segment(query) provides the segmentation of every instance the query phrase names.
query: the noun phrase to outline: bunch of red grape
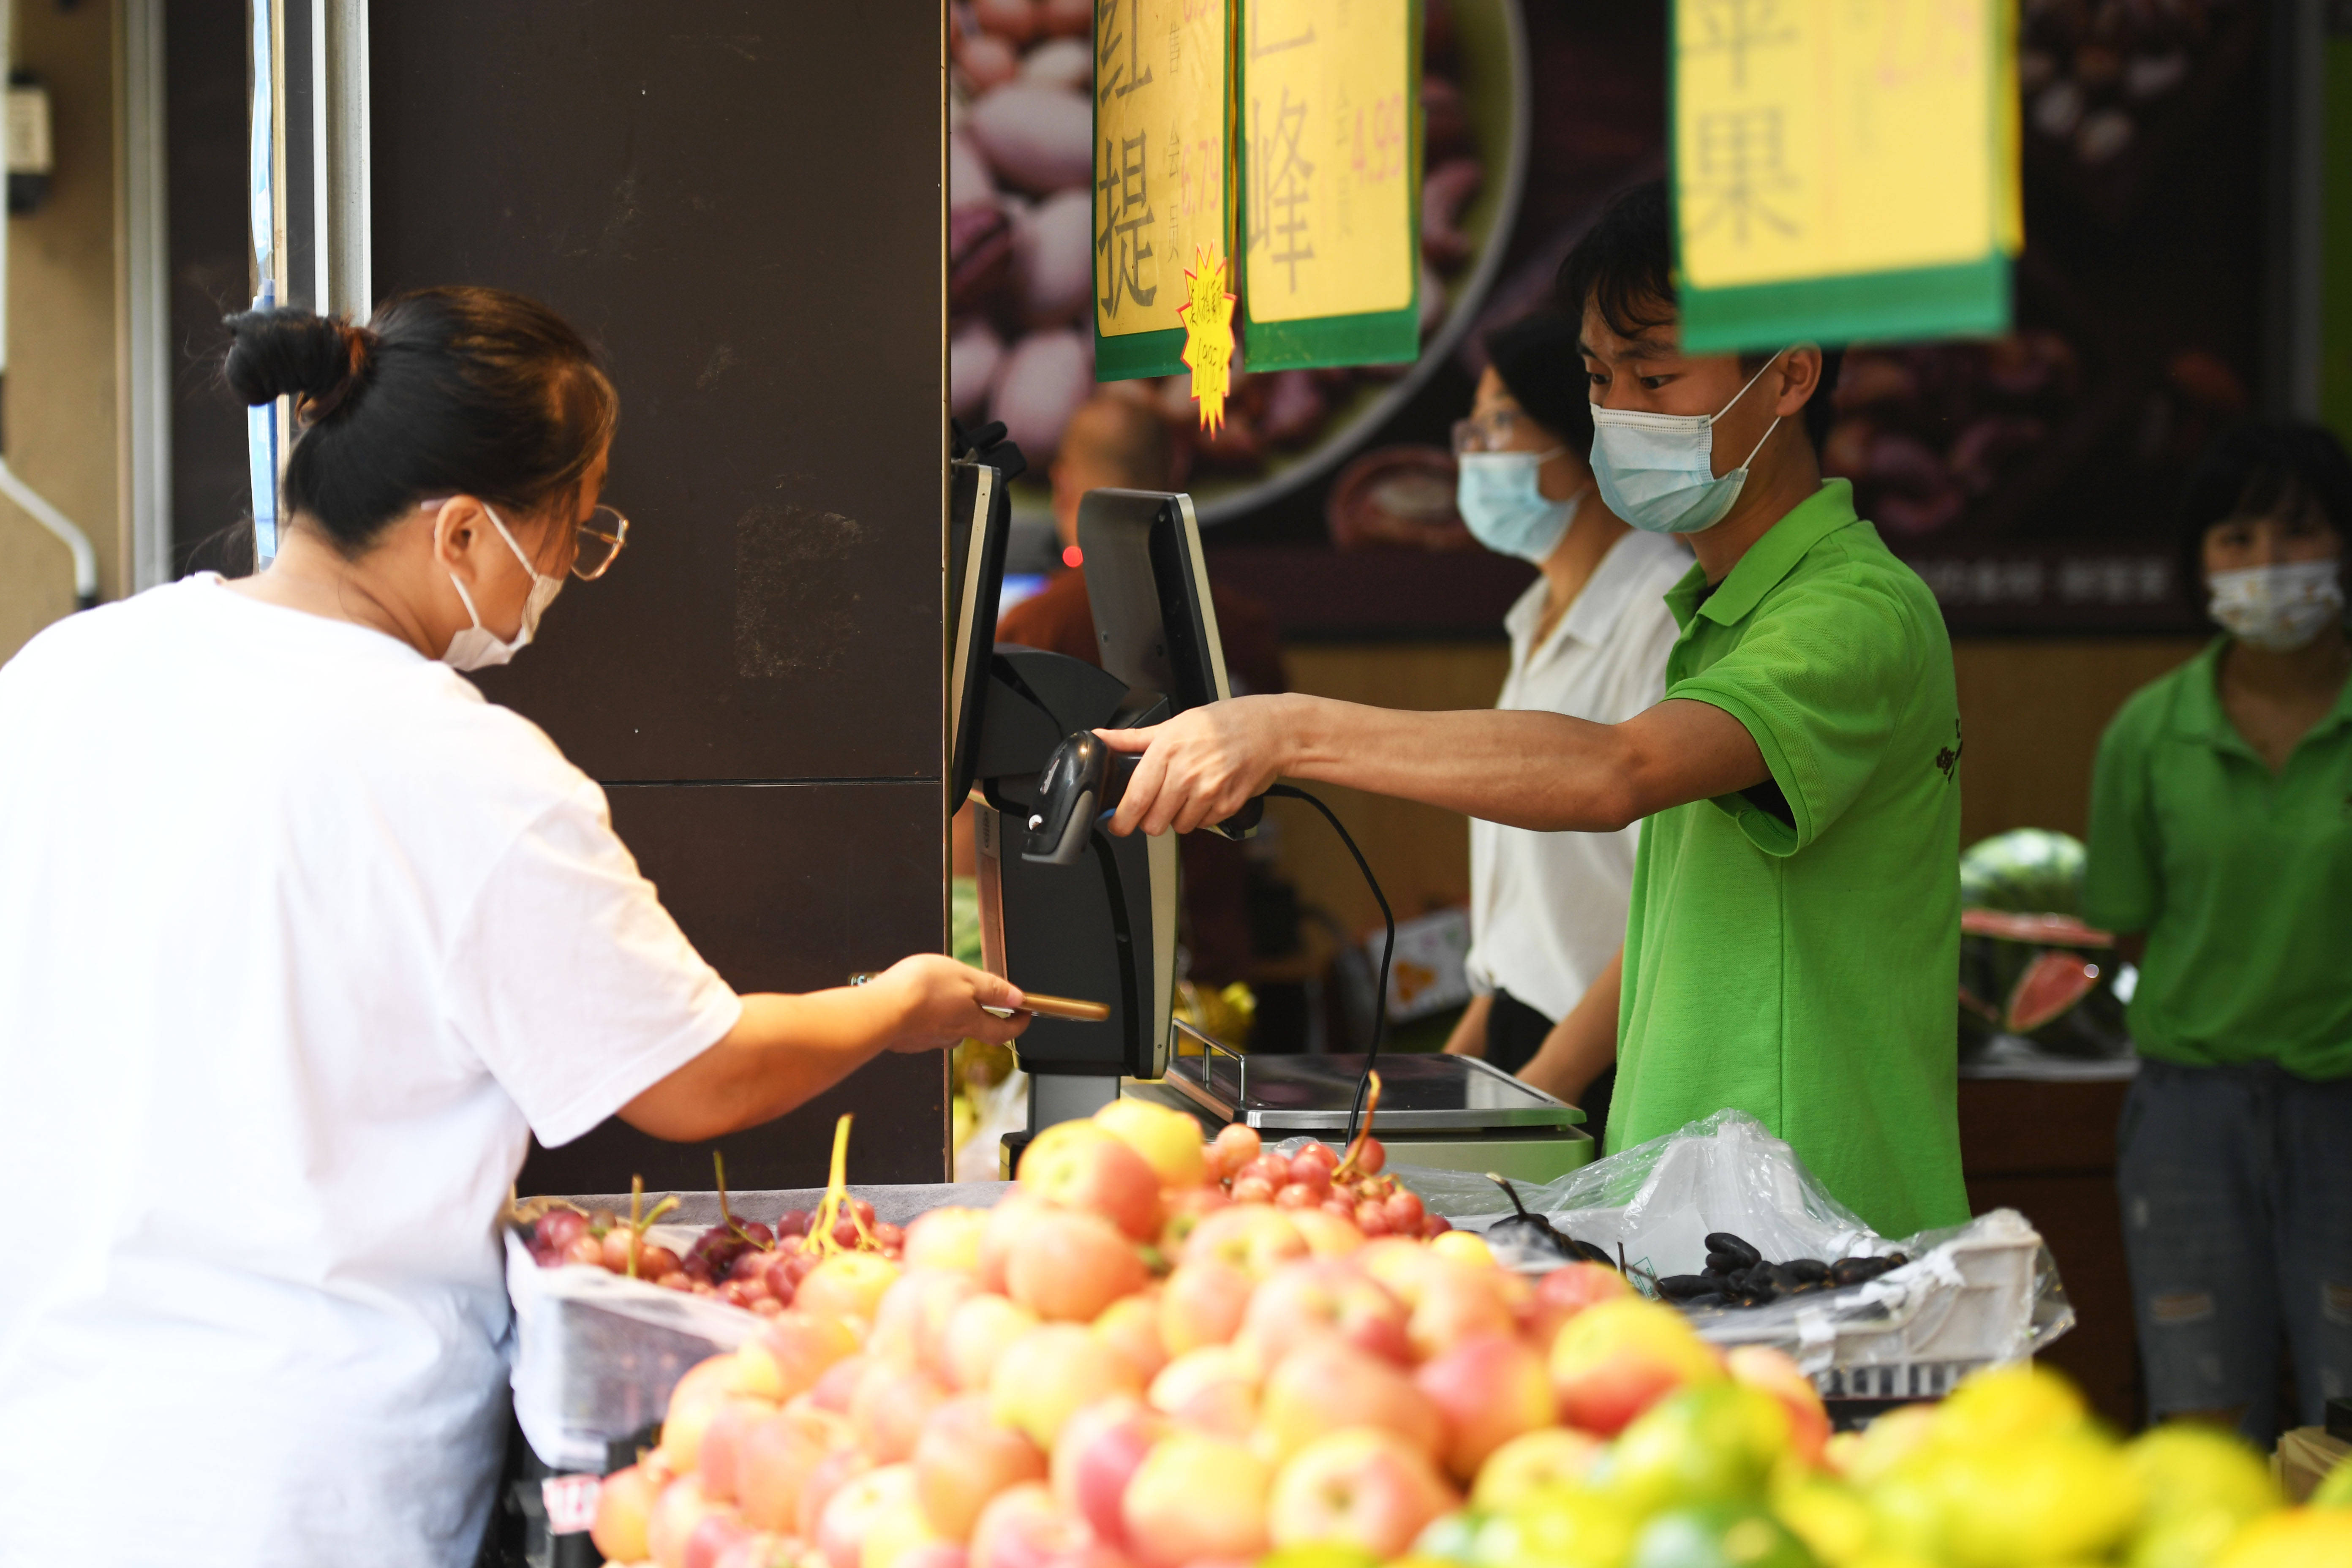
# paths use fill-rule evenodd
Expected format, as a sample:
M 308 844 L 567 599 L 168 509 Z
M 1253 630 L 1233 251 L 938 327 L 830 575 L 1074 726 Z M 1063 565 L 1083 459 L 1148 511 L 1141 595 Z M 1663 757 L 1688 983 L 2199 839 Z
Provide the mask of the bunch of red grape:
M 1290 1209 L 1318 1208 L 1351 1222 L 1368 1237 L 1389 1236 L 1432 1237 L 1452 1227 L 1443 1216 L 1426 1212 L 1421 1197 L 1381 1172 L 1385 1164 L 1385 1147 L 1368 1133 L 1359 1137 L 1346 1156 L 1325 1142 L 1310 1142 L 1291 1156 L 1264 1147 L 1256 1131 L 1236 1122 L 1223 1129 L 1208 1149 L 1211 1178 L 1223 1181 L 1235 1203 L 1262 1202 Z
M 801 1280 L 824 1256 L 809 1244 L 809 1233 L 818 1210 L 787 1209 L 773 1226 L 756 1221 L 729 1220 L 704 1229 L 682 1258 L 668 1248 L 646 1241 L 637 1228 L 611 1212 L 555 1208 L 539 1218 L 533 1227 L 530 1250 L 542 1267 L 585 1264 L 632 1276 L 665 1289 L 719 1299 L 770 1317 L 791 1303 Z M 862 1198 L 844 1197 L 831 1235 L 836 1247 L 898 1258 L 904 1242 L 902 1227 L 875 1219 L 873 1206 Z

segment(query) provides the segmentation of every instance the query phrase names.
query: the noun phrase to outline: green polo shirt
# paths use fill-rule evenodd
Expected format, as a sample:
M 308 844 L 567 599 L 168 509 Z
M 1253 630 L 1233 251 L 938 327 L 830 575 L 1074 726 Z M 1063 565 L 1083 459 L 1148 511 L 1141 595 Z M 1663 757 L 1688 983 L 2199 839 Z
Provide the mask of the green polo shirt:
M 2226 638 L 2130 697 L 2103 735 L 2095 773 L 2084 914 L 2102 929 L 2147 932 L 2147 946 L 2126 1019 L 2138 1050 L 2149 1057 L 2194 1067 L 2269 1061 L 2315 1081 L 2352 1077 L 2352 682 L 2275 773 L 2239 733 L 2223 710 L 2215 682 Z
M 1758 540 L 1711 595 L 1697 566 L 1667 595 L 1683 633 L 1668 658 L 1666 699 L 1705 701 L 1736 717 L 1759 744 L 1790 821 L 1746 794 L 1674 807 L 1644 820 L 1633 886 L 1609 1142 L 1612 1152 L 1666 1133 L 1727 1105 L 1749 1111 L 1780 1135 L 1831 1192 L 1884 1236 L 1966 1221 L 1956 1116 L 1956 990 L 1959 936 L 1958 711 L 1950 645 L 1934 595 L 1854 512 L 1849 483 L 1832 479 Z

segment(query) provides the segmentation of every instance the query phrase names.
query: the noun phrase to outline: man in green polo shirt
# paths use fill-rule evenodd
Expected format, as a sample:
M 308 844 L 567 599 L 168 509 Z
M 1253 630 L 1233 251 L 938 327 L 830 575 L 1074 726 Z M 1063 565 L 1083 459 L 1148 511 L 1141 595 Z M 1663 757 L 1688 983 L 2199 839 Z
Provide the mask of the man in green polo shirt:
M 1115 748 L 1145 751 L 1113 830 L 1186 830 L 1224 818 L 1281 774 L 1347 784 L 1537 830 L 1611 831 L 1643 821 L 1613 1045 L 1619 1067 L 1609 1126 L 1612 1151 L 1654 1138 L 1728 1105 L 1751 1112 L 1789 1141 L 1810 1169 L 1882 1235 L 1965 1221 L 1955 1110 L 1959 731 L 1949 646 L 1933 595 L 1855 514 L 1847 484 L 1821 478 L 1816 442 L 1827 423 L 1835 358 L 1809 344 L 1759 356 L 1686 356 L 1679 351 L 1665 195 L 1654 184 L 1613 202 L 1563 267 L 1559 306 L 1580 319 L 1594 408 L 1593 471 L 1609 510 L 1637 527 L 1685 535 L 1697 561 L 1667 599 L 1682 627 L 1661 703 L 1614 726 L 1537 711 L 1400 712 L 1299 696 L 1250 698 L 1196 709 L 1150 731 L 1106 732 Z

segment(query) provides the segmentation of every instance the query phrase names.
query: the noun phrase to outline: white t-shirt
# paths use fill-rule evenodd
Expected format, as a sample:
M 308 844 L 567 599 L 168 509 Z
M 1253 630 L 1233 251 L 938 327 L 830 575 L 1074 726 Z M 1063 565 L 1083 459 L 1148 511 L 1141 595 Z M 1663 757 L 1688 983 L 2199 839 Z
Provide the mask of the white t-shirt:
M 1481 994 L 1502 989 L 1556 1021 L 1570 1011 L 1623 942 L 1639 824 L 1612 834 L 1537 832 L 1475 819 L 1471 823 L 1473 944 L 1465 963 L 1473 988 Z M 1632 531 L 1614 544 L 1541 647 L 1532 646 L 1548 586 L 1540 576 L 1506 615 L 1513 658 L 1497 709 L 1553 711 L 1605 724 L 1624 721 L 1657 703 L 1664 694 L 1666 658 L 1679 632 L 1663 596 L 1688 569 L 1692 558 L 1679 543 L 1662 536 Z
M 0 1564 L 467 1566 L 474 1560 L 503 1445 L 509 1311 L 495 1221 L 528 1145 L 572 1141 L 726 1034 L 741 1005 L 685 939 L 611 829 L 604 795 L 536 727 L 396 640 L 357 626 L 257 603 L 202 577 L 64 620 L 0 668 L 0 1184 L 19 1215 L 0 1287 Z

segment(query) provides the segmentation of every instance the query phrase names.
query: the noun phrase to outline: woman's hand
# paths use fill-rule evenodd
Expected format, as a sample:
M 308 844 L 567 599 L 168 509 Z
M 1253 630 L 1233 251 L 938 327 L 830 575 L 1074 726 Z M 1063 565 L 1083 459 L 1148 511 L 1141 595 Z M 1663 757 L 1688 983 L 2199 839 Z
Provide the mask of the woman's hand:
M 1003 1045 L 1022 1034 L 1030 1019 L 1025 1013 L 1002 1018 L 982 1008 L 1021 1009 L 1024 1003 L 1020 990 L 1000 977 L 940 954 L 920 954 L 906 957 L 867 983 L 866 988 L 896 1007 L 897 1025 L 890 1034 L 887 1049 L 909 1054 L 950 1048 L 967 1037 Z
M 1192 709 L 1163 723 L 1139 730 L 1097 731 L 1097 734 L 1113 752 L 1143 753 L 1110 826 L 1115 834 L 1186 832 L 1230 818 L 1282 775 L 1295 731 L 1284 716 L 1291 700 L 1277 694 L 1233 699 Z

